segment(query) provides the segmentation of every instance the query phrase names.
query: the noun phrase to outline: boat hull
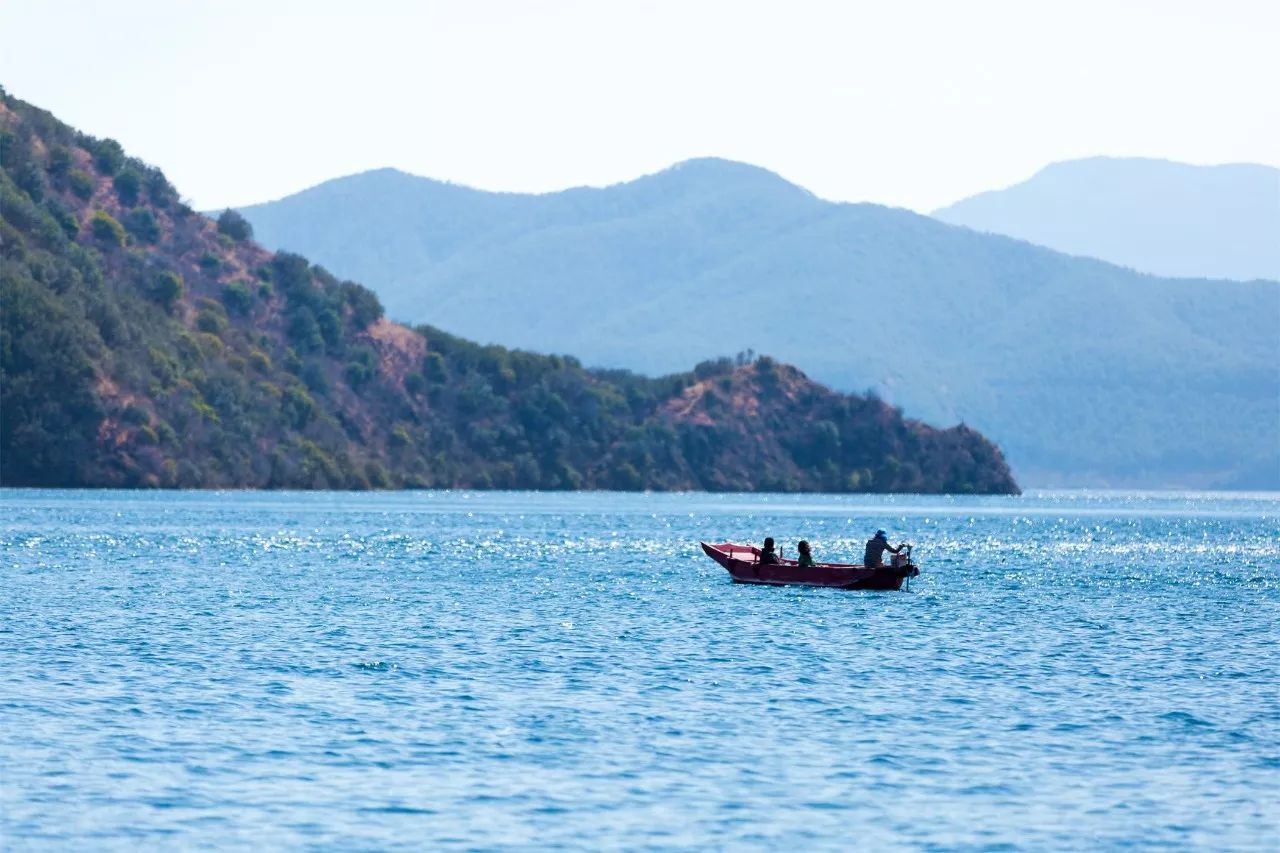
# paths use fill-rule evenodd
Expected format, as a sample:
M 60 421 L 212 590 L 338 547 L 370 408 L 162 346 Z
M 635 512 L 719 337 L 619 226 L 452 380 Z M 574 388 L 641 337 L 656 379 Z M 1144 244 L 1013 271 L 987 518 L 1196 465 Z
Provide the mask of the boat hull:
M 878 590 L 900 590 L 905 579 L 920 574 L 915 565 L 867 567 L 860 565 L 836 564 L 820 564 L 810 567 L 800 567 L 794 560 L 783 560 L 775 564 L 763 564 L 758 561 L 759 551 L 755 547 L 725 543 L 716 545 L 700 543 L 705 553 L 727 570 L 734 583 L 782 586 L 796 585 L 851 589 Z

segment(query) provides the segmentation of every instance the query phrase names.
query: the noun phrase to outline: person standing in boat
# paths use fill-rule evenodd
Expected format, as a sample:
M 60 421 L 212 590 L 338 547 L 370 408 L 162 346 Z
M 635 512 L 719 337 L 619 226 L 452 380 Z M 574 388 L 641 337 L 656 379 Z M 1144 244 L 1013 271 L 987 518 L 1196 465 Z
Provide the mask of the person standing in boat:
M 800 540 L 797 545 L 797 550 L 799 555 L 798 562 L 798 567 L 813 567 L 815 563 L 812 556 L 809 543 L 805 540 Z
M 778 558 L 775 549 L 774 539 L 771 537 L 766 537 L 759 555 L 759 563 L 764 564 L 778 564 Z
M 886 550 L 894 554 L 900 553 L 903 547 L 901 543 L 896 548 L 890 545 L 885 530 L 877 530 L 873 538 L 867 541 L 864 554 L 864 561 L 863 565 L 869 568 L 883 567 L 883 554 Z

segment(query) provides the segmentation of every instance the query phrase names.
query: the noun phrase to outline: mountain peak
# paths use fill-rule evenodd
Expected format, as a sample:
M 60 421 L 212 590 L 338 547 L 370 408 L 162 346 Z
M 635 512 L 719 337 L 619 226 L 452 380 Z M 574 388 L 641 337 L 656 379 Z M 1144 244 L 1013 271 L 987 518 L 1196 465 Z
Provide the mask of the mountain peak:
M 683 185 L 692 189 L 703 190 L 710 188 L 748 188 L 797 193 L 812 197 L 812 193 L 765 168 L 744 162 L 715 157 L 697 157 L 678 162 L 660 171 L 623 183 L 618 186 L 658 183 L 669 185 Z
M 981 193 L 934 212 L 935 218 L 971 229 L 1010 236 L 1074 255 L 1089 256 L 1157 275 L 1241 279 L 1280 279 L 1280 252 L 1274 236 L 1280 232 L 1280 170 L 1259 164 L 1196 165 L 1152 158 L 1132 157 L 1092 157 L 1051 163 L 1026 180 L 1005 189 Z
M 692 158 L 677 162 L 663 171 L 675 173 L 716 175 L 721 176 L 743 176 L 750 175 L 783 181 L 777 174 L 758 166 L 740 161 L 710 156 Z
M 1127 191 L 1132 182 L 1140 180 L 1158 181 L 1200 180 L 1207 181 L 1235 177 L 1246 180 L 1280 181 L 1280 169 L 1260 164 L 1246 163 L 1230 163 L 1199 165 L 1161 158 L 1134 156 L 1118 156 L 1098 155 L 1089 157 L 1053 162 L 1043 167 L 1024 183 L 1029 183 L 1042 179 L 1073 180 L 1118 180 L 1122 182 L 1116 189 Z

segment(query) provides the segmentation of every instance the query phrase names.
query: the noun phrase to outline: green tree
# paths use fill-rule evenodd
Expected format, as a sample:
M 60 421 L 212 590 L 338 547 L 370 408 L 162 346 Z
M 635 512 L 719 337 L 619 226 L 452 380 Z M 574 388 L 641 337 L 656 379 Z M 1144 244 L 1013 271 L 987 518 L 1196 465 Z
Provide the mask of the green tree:
M 123 149 L 118 142 L 113 139 L 100 139 L 84 136 L 81 140 L 81 145 L 91 153 L 96 168 L 100 174 L 113 177 L 125 161 L 125 155 Z
M 48 185 L 45 171 L 34 162 L 27 162 L 16 169 L 15 182 L 19 188 L 28 194 L 33 201 L 39 202 L 44 199 L 48 191 Z
M 222 292 L 222 300 L 229 313 L 241 316 L 248 315 L 252 309 L 256 298 L 244 282 L 237 281 L 228 285 Z
M 404 377 L 404 385 L 406 392 L 412 395 L 417 395 L 424 394 L 427 390 L 428 384 L 423 374 L 416 372 L 411 372 Z
M 99 210 L 91 217 L 90 226 L 93 234 L 96 239 L 106 244 L 117 247 L 123 246 L 125 242 L 125 230 L 116 219 L 104 211 Z
M 145 171 L 144 176 L 148 197 L 156 208 L 163 210 L 168 210 L 179 200 L 176 192 L 159 169 L 149 166 Z
M 131 169 L 124 169 L 115 175 L 113 183 L 117 196 L 124 207 L 131 207 L 137 204 L 142 183 L 141 178 L 137 172 Z
M 74 195 L 83 200 L 87 200 L 92 196 L 94 189 L 94 182 L 92 177 L 82 170 L 73 168 L 68 174 L 68 185 Z
M 351 282 L 344 282 L 341 286 L 342 298 L 351 310 L 351 319 L 353 327 L 357 330 L 363 330 L 379 320 L 383 316 L 384 310 L 376 294 L 361 285 Z
M 244 241 L 252 238 L 253 232 L 251 224 L 240 214 L 236 211 L 228 208 L 217 218 L 217 227 L 218 231 L 236 241 Z
M 196 328 L 201 331 L 211 334 L 220 336 L 225 330 L 227 326 L 226 316 L 205 307 L 197 316 L 196 323 Z
M 70 149 L 66 145 L 54 144 L 49 149 L 48 173 L 58 179 L 65 179 L 74 164 Z
M 351 358 L 344 369 L 344 378 L 352 388 L 359 389 L 371 380 L 377 373 L 377 353 L 370 347 L 365 345 L 357 348 L 351 354 Z
M 182 297 L 184 292 L 184 284 L 181 276 L 175 272 L 165 271 L 158 274 L 153 281 L 150 294 L 153 299 L 164 307 L 166 311 L 171 312 L 173 308 Z
M 295 429 L 300 429 L 307 425 L 316 415 L 316 403 L 304 387 L 294 384 L 285 389 L 282 401 L 283 412 Z
M 312 311 L 304 305 L 291 313 L 287 333 L 295 348 L 300 352 L 312 352 L 322 349 L 324 345 L 319 326 Z
M 131 236 L 142 242 L 153 244 L 157 242 L 161 235 L 160 227 L 150 209 L 143 207 L 135 207 L 126 213 L 124 219 L 124 226 Z
M 342 348 L 343 334 L 341 321 L 336 312 L 329 308 L 324 308 L 317 317 L 317 321 L 322 339 L 332 352 L 340 352 Z
M 443 355 L 437 352 L 429 352 L 424 356 L 422 372 L 428 382 L 438 384 L 445 382 L 448 377 L 447 362 Z

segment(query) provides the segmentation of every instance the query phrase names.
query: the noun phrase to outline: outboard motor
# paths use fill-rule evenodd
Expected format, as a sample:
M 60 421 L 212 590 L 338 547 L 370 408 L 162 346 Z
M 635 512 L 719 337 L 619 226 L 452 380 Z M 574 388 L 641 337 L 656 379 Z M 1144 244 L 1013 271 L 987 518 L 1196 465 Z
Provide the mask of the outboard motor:
M 909 586 L 910 578 L 915 577 L 919 575 L 919 571 L 912 561 L 912 546 L 909 544 L 904 544 L 902 549 L 899 554 L 892 555 L 890 565 L 894 569 L 901 573 L 906 582 L 906 587 L 909 591 Z
M 896 568 L 907 568 L 913 566 L 911 559 L 912 545 L 908 544 L 904 544 L 900 552 L 891 556 L 891 567 Z

